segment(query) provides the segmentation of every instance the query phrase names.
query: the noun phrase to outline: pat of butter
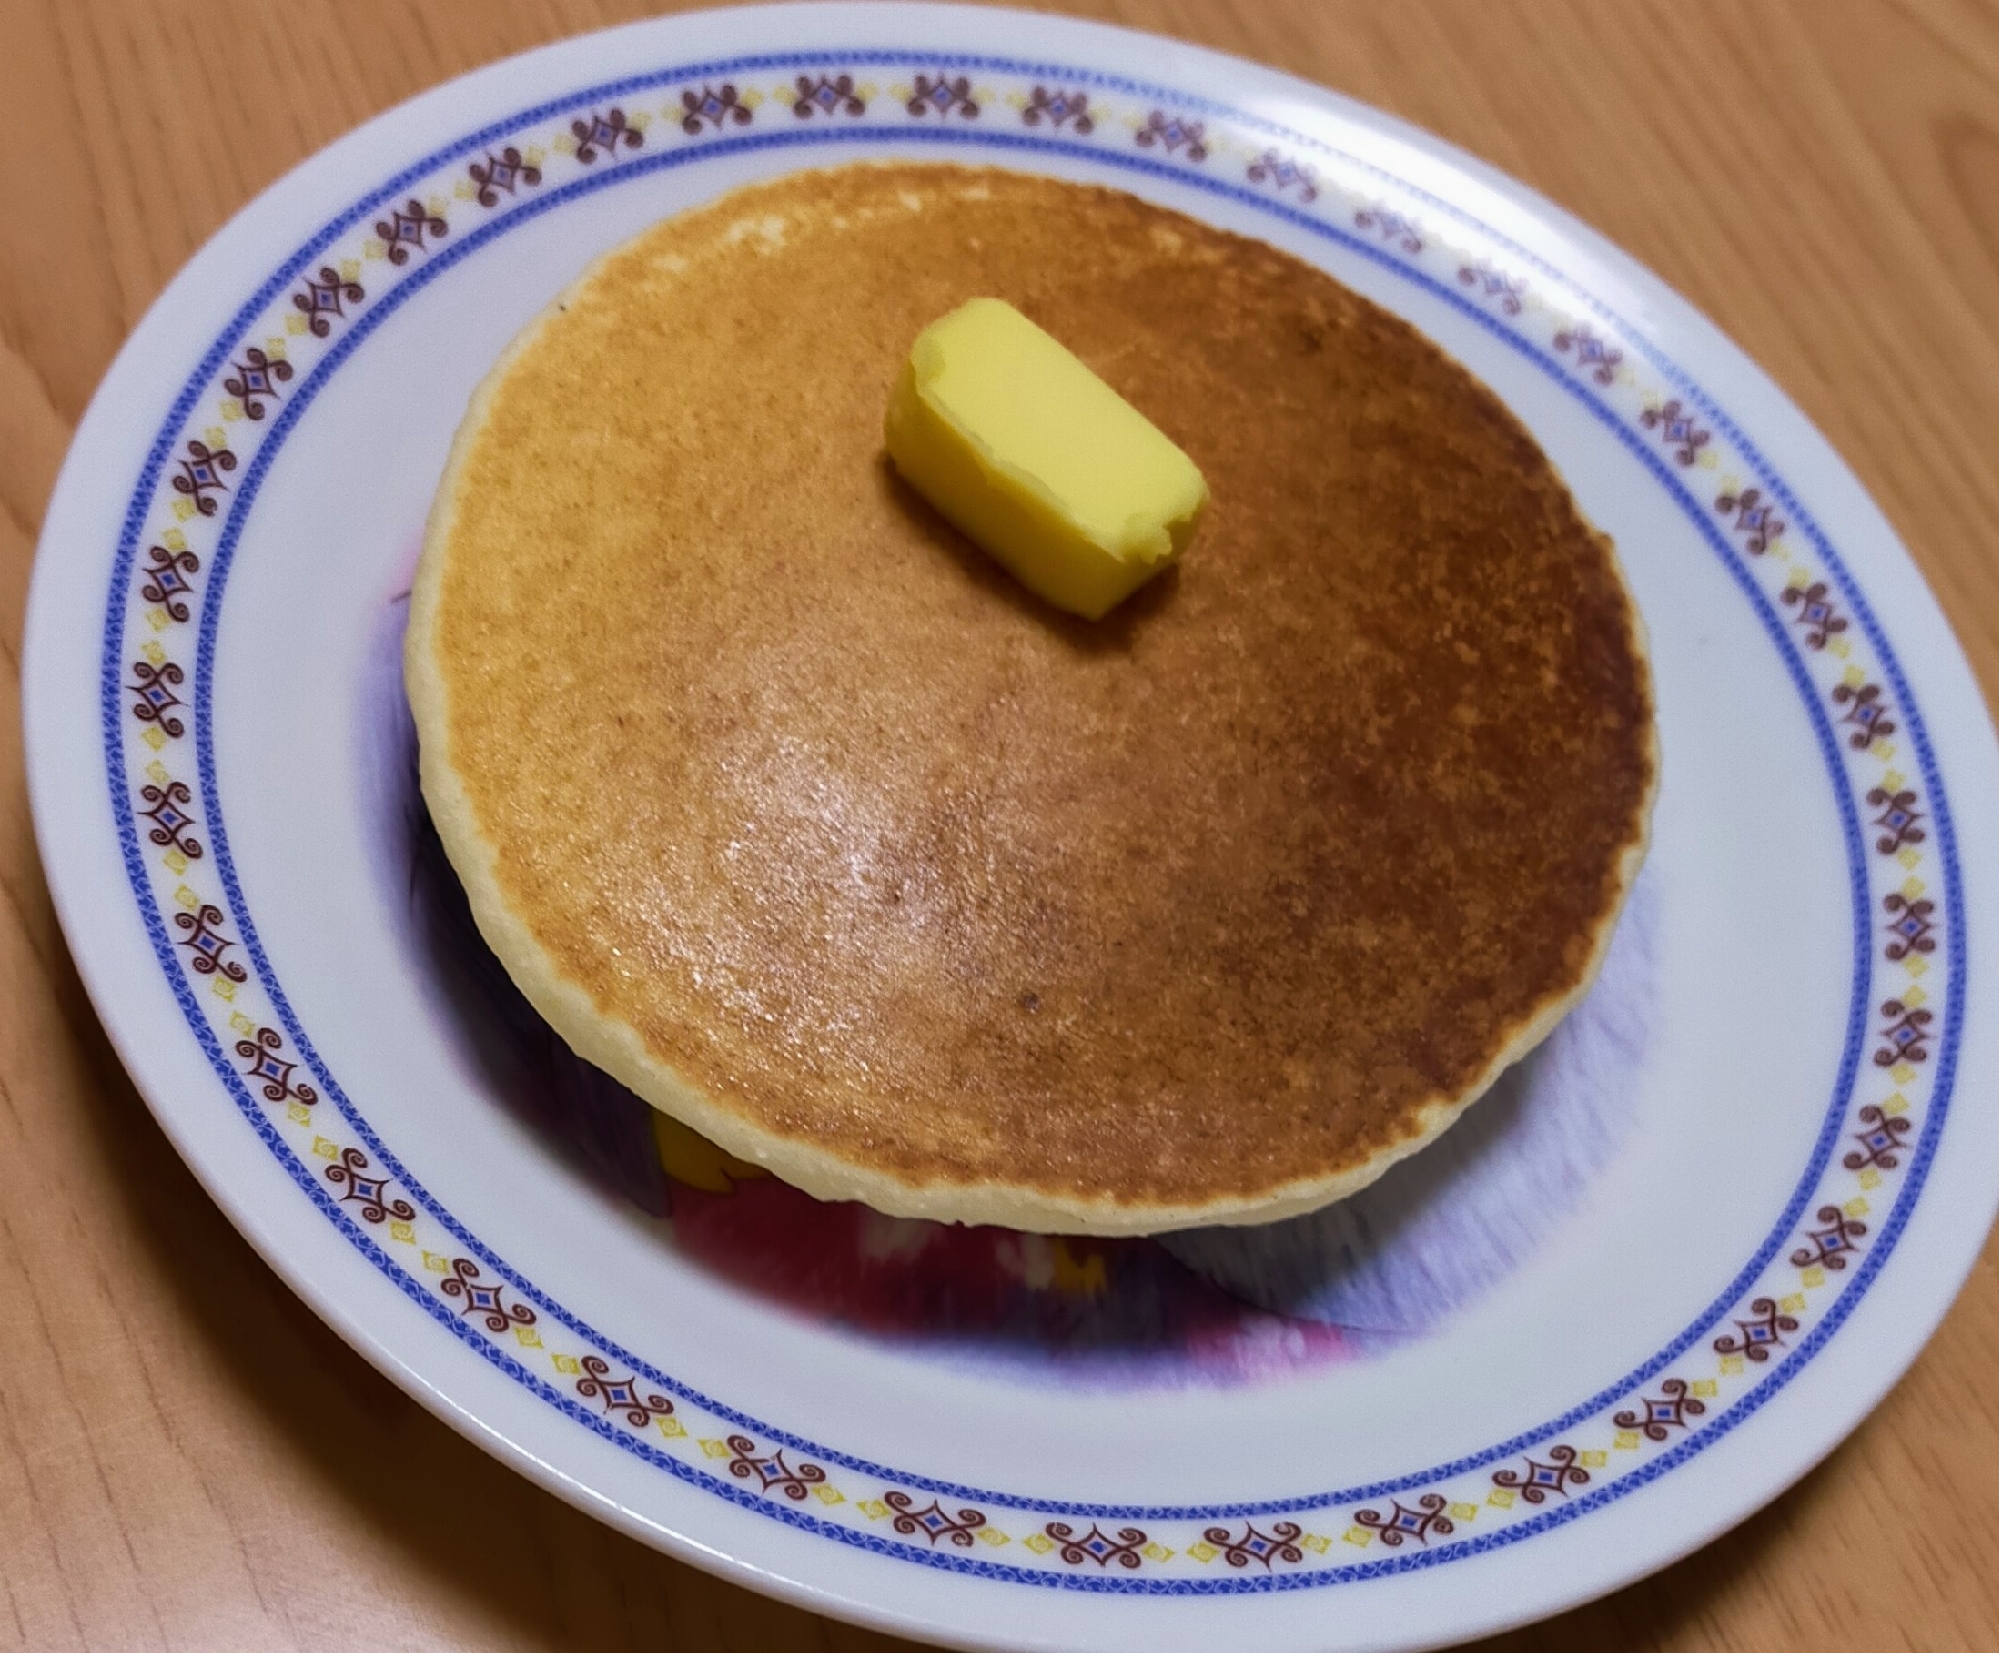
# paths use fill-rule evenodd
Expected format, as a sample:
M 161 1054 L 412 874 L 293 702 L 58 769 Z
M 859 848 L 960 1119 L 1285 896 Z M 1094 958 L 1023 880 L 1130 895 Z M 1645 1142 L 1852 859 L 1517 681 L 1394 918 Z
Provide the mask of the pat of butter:
M 1188 456 L 1048 333 L 1003 301 L 977 297 L 932 324 L 917 339 L 893 393 L 886 418 L 886 447 L 899 472 L 946 517 L 1035 592 L 1058 607 L 1096 620 L 1185 551 L 1208 495 L 1206 483 Z

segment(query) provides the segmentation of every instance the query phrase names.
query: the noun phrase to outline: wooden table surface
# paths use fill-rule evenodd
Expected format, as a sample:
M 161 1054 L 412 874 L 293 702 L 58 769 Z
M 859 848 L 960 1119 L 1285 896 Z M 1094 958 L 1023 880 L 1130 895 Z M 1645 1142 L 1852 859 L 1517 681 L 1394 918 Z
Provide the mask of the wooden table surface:
M 543 1494 L 444 1428 L 349 1351 L 255 1258 L 177 1160 L 112 1057 L 66 956 L 31 841 L 16 711 L 22 613 L 36 531 L 67 440 L 114 351 L 179 264 L 257 189 L 356 122 L 450 74 L 553 38 L 639 14 L 617 0 L 368 0 L 281 7 L 216 0 L 6 0 L 0 46 L 0 1006 L 0 1645 L 37 1648 L 873 1650 L 906 1645 L 773 1604 L 652 1553 Z M 1992 695 L 1999 677 L 1999 10 L 1984 0 L 1101 0 L 1078 9 L 1266 60 L 1411 118 L 1524 179 L 1608 233 L 1689 295 L 1765 365 L 1843 451 L 1912 547 Z M 1486 1645 L 1508 1650 L 1992 1649 L 1999 1635 L 1999 1251 L 1990 1248 L 1942 1333 L 1869 1424 L 1786 1498 L 1701 1554 L 1611 1599 Z

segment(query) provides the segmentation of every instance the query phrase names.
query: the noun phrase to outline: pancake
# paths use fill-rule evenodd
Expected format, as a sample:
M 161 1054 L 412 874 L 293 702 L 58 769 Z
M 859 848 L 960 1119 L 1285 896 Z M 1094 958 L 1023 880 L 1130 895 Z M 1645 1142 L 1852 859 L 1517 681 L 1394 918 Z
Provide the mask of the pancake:
M 817 1194 L 908 1215 L 1063 1232 L 1129 1233 L 1276 1219 L 1343 1197 L 1437 1135 L 1588 989 L 1644 850 L 1657 761 L 1641 629 L 1608 540 L 1583 518 L 1547 457 L 1492 393 L 1410 326 L 1293 257 L 1117 192 L 991 170 L 892 164 L 790 175 L 662 223 L 601 259 L 521 336 L 475 395 L 436 500 L 414 592 L 406 659 L 425 796 L 487 940 L 534 1005 L 581 1055 L 723 1148 Z M 940 520 L 884 461 L 881 417 L 901 360 L 925 324 L 975 295 L 1002 297 L 1057 336 L 1193 458 L 1212 487 L 1207 519 L 1183 563 L 1094 625 L 1043 606 Z

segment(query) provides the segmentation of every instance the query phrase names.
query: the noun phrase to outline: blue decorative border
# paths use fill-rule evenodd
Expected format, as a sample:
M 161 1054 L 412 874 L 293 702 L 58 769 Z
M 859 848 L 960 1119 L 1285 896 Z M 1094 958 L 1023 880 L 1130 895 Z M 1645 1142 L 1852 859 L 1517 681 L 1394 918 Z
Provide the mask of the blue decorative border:
M 1873 986 L 1869 886 L 1860 823 L 1835 731 L 1784 621 L 1709 515 L 1660 456 L 1568 369 L 1461 294 L 1363 238 L 1269 196 L 1141 154 L 991 128 L 918 127 L 871 122 L 756 132 L 626 159 L 519 202 L 438 250 L 357 318 L 290 394 L 236 490 L 212 566 L 199 629 L 194 711 L 198 770 L 216 866 L 249 956 L 286 1032 L 353 1130 L 452 1236 L 531 1304 L 678 1397 L 784 1447 L 923 1492 L 1049 1514 L 1113 1520 L 1221 1520 L 1315 1510 L 1408 1491 L 1511 1458 L 1600 1413 L 1691 1350 L 1752 1287 L 1796 1228 L 1842 1134 L 1865 1039 Z M 615 182 L 736 152 L 887 140 L 1072 157 L 1186 185 L 1251 207 L 1371 260 L 1468 316 L 1567 388 L 1652 471 L 1749 597 L 1803 698 L 1832 780 L 1848 854 L 1855 925 L 1855 980 L 1838 1082 L 1805 1174 L 1759 1252 L 1699 1318 L 1643 1366 L 1557 1419 L 1488 1450 L 1419 1473 L 1321 1495 L 1227 1505 L 1149 1506 L 1040 1501 L 898 1472 L 770 1427 L 678 1383 L 575 1318 L 487 1250 L 406 1173 L 327 1072 L 274 978 L 238 884 L 222 818 L 213 751 L 212 675 L 222 592 L 251 504 L 281 445 L 333 372 L 409 296 L 516 225 Z M 900 1543 L 769 1500 L 618 1429 L 481 1336 L 344 1213 L 257 1105 L 202 1011 L 151 895 L 124 773 L 121 667 L 129 585 L 139 539 L 166 463 L 201 395 L 257 317 L 350 229 L 439 169 L 541 121 L 633 92 L 764 69 L 906 66 L 1030 76 L 1123 92 L 1211 115 L 1359 167 L 1367 164 L 1269 122 L 1164 88 L 1060 66 L 938 54 L 841 52 L 765 55 L 689 65 L 607 83 L 529 109 L 436 151 L 333 219 L 254 293 L 202 359 L 151 446 L 120 537 L 106 619 L 102 710 L 113 806 L 129 875 L 154 949 L 197 1039 L 246 1118 L 326 1217 L 411 1299 L 547 1403 L 679 1478 L 790 1523 L 876 1552 L 992 1578 L 1116 1593 L 1216 1594 L 1304 1588 L 1440 1564 L 1554 1528 L 1657 1478 L 1752 1416 L 1820 1350 L 1873 1282 L 1906 1224 L 1937 1148 L 1955 1075 L 1967 973 L 1955 833 L 1927 732 L 1874 614 L 1822 532 L 1736 428 L 1688 376 L 1600 305 L 1596 309 L 1741 450 L 1838 580 L 1887 675 L 1916 751 L 1945 869 L 1950 967 L 1945 1029 L 1922 1133 L 1896 1204 L 1846 1289 L 1776 1369 L 1707 1425 L 1605 1485 L 1531 1518 L 1442 1547 L 1293 1572 L 1190 1578 L 1040 1571 Z M 1458 210 L 1370 167 L 1384 181 L 1560 281 L 1558 273 Z

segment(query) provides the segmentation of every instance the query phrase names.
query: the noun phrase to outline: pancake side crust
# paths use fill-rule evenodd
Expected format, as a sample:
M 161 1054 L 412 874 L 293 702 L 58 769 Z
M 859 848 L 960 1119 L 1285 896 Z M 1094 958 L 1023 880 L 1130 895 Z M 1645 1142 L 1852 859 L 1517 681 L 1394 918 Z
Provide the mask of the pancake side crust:
M 1589 991 L 1646 848 L 1658 767 L 1643 631 L 1608 540 L 1585 523 L 1534 442 L 1490 393 L 1409 327 L 1288 256 L 1111 191 L 951 166 L 858 166 L 752 185 L 608 252 L 518 337 L 474 395 L 435 499 L 412 597 L 405 666 L 426 799 L 482 933 L 530 1001 L 581 1056 L 717 1144 L 816 1195 L 904 1215 L 1054 1232 L 1133 1233 L 1284 1218 L 1350 1195 L 1435 1138 Z M 1046 324 L 1191 454 L 1215 486 L 1210 518 L 1189 563 L 1095 629 L 1037 607 L 901 490 L 878 461 L 879 414 L 898 353 L 927 318 L 989 290 Z

